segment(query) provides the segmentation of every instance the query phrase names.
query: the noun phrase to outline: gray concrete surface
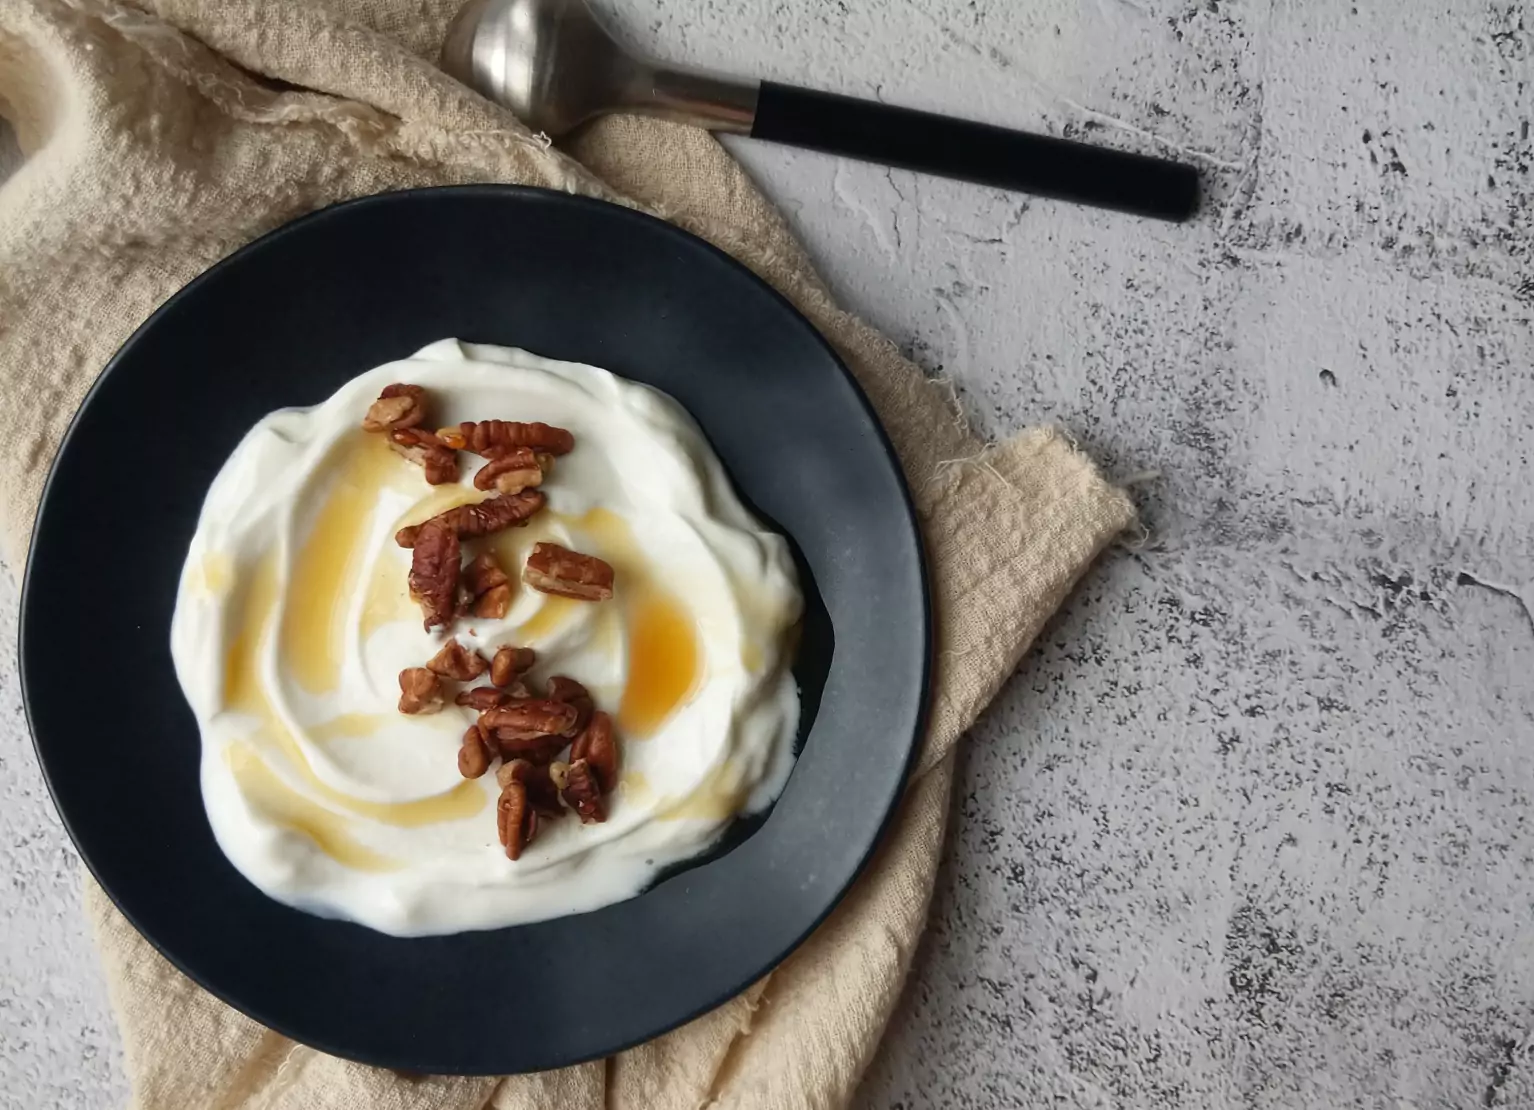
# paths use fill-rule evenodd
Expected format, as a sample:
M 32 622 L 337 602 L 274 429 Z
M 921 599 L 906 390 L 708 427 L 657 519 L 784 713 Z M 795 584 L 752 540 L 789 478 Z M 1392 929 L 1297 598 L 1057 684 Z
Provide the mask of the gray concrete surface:
M 670 56 L 1201 161 L 1211 175 L 1210 205 L 1198 223 L 1178 229 L 781 149 L 735 144 L 755 176 L 788 213 L 839 294 L 955 386 L 976 427 L 995 437 L 1041 420 L 1062 422 L 1139 496 L 1148 534 L 1095 569 L 969 740 L 932 922 L 903 1001 L 858 1100 L 859 1110 L 1017 1107 L 1534 1107 L 1534 427 L 1534 140 L 1534 16 L 1517 2 L 1077 0 L 838 0 L 624 0 L 628 33 Z M 24 739 L 8 654 L 0 746 L 0 856 L 13 893 L 0 902 L 0 1098 L 15 1106 L 109 1106 L 124 1097 L 109 1018 L 79 922 L 73 863 Z

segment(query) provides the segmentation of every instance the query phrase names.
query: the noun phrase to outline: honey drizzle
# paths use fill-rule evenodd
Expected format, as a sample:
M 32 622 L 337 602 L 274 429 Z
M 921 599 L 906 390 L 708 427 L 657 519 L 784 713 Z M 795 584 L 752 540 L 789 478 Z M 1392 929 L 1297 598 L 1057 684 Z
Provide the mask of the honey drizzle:
M 404 866 L 402 862 L 375 852 L 355 839 L 347 827 L 345 819 L 291 790 L 270 769 L 253 750 L 242 744 L 231 744 L 224 753 L 232 775 L 246 801 L 275 823 L 304 835 L 323 853 L 344 866 L 360 871 L 379 872 L 397 870 Z
M 579 549 L 607 560 L 615 569 L 615 603 L 622 605 L 627 618 L 629 675 L 615 719 L 625 738 L 647 739 L 696 696 L 704 682 L 703 659 L 696 626 L 687 607 L 655 579 L 625 520 L 600 506 L 571 521 L 571 528 L 588 542 Z
M 403 827 L 416 827 L 470 818 L 484 809 L 488 801 L 484 786 L 470 779 L 441 794 L 402 803 L 382 803 L 356 798 L 331 786 L 318 776 L 302 747 L 276 711 L 263 684 L 260 669 L 261 654 L 275 623 L 278 582 L 276 558 L 271 552 L 257 564 L 247 583 L 234 638 L 226 657 L 224 691 L 226 708 L 255 717 L 261 726 L 257 735 L 277 749 L 307 790 L 328 805 L 380 823 Z M 317 804 L 286 785 L 267 767 L 279 786 L 300 802 Z
M 389 449 L 383 437 L 358 431 L 343 439 L 334 450 L 337 475 L 293 561 L 282 625 L 280 649 L 287 669 L 304 689 L 314 694 L 328 693 L 338 687 L 345 648 L 348 605 L 365 563 L 368 523 L 385 487 L 410 477 L 409 464 Z

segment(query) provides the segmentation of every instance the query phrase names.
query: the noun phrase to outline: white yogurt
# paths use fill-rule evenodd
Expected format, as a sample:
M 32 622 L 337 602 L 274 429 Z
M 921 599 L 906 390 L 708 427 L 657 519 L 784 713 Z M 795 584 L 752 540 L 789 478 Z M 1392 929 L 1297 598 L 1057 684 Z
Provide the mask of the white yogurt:
M 232 863 L 270 897 L 318 914 L 348 918 L 395 935 L 435 934 L 529 922 L 593 909 L 637 894 L 659 869 L 698 854 L 739 814 L 760 810 L 778 795 L 788 776 L 799 709 L 788 646 L 803 606 L 787 545 L 744 510 L 697 426 L 670 397 L 593 367 L 542 359 L 522 351 L 445 340 L 356 378 L 317 408 L 274 412 L 248 433 L 209 490 L 181 578 L 171 636 L 176 672 L 202 729 L 202 793 L 214 835 Z M 458 486 L 427 487 L 422 473 L 358 425 L 382 387 L 398 380 L 428 388 L 434 426 L 490 418 L 545 422 L 570 429 L 577 441 L 543 486 L 549 504 L 529 526 L 465 545 L 470 555 L 488 546 L 515 582 L 534 542 L 547 539 L 605 559 L 616 567 L 616 597 L 600 604 L 557 599 L 518 585 L 506 619 L 457 621 L 452 634 L 489 657 L 503 643 L 535 648 L 534 687 L 554 673 L 575 677 L 615 716 L 623 769 L 605 824 L 583 825 L 573 815 L 545 824 L 518 862 L 507 860 L 496 837 L 494 774 L 469 782 L 458 775 L 455 753 L 474 714 L 451 704 L 439 714 L 406 718 L 396 711 L 399 670 L 422 664 L 440 648 L 445 632 L 426 633 L 406 585 L 410 554 L 393 543 L 396 529 L 484 495 L 472 488 L 473 455 Z

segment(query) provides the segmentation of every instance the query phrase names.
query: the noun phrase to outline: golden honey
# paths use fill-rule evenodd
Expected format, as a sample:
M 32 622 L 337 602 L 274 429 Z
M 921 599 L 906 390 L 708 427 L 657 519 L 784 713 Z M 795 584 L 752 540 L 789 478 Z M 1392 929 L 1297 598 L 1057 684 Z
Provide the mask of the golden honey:
M 315 516 L 315 522 L 294 558 L 280 646 L 286 669 L 305 690 L 317 695 L 337 689 L 345 650 L 347 611 L 355 584 L 361 579 L 366 557 L 367 526 L 386 485 L 411 477 L 409 464 L 389 449 L 384 437 L 358 431 L 344 438 L 335 448 L 337 477 Z
M 397 717 L 370 713 L 345 713 L 306 730 L 313 740 L 321 743 L 338 739 L 354 739 L 371 737 Z
M 728 761 L 718 767 L 691 792 L 681 798 L 662 800 L 656 818 L 663 820 L 699 819 L 713 821 L 727 820 L 741 811 L 749 791 L 749 786 L 743 780 L 739 767 Z
M 345 819 L 308 800 L 290 789 L 246 745 L 232 744 L 226 749 L 225 756 L 235 781 L 248 802 L 275 823 L 305 835 L 326 855 L 344 866 L 362 871 L 377 872 L 401 869 L 403 863 L 375 852 L 358 842 L 348 830 Z
M 360 618 L 360 638 L 365 643 L 380 627 L 402 621 L 420 622 L 422 618 L 421 607 L 409 596 L 408 583 L 409 559 L 393 555 L 391 551 L 383 551 L 377 559 L 365 590 Z
M 700 654 L 696 630 L 689 614 L 668 592 L 653 588 L 629 603 L 629 676 L 616 718 L 623 735 L 643 738 L 654 734 L 676 711 L 690 701 L 701 682 Z
M 470 818 L 488 805 L 486 789 L 480 782 L 468 780 L 441 794 L 404 803 L 381 803 L 355 798 L 329 785 L 316 774 L 301 745 L 275 710 L 263 686 L 260 671 L 261 652 L 274 622 L 277 578 L 275 556 L 269 553 L 254 569 L 239 611 L 239 624 L 226 658 L 224 698 L 228 709 L 255 717 L 260 724 L 251 738 L 273 746 L 312 793 L 327 804 L 373 821 L 407 828 Z
M 615 604 L 622 605 L 628 626 L 628 678 L 615 719 L 624 738 L 643 739 L 650 736 L 694 697 L 704 681 L 703 660 L 697 630 L 689 611 L 675 595 L 656 582 L 624 519 L 609 510 L 597 507 L 570 522 L 573 530 L 592 542 L 579 549 L 604 559 L 615 568 Z

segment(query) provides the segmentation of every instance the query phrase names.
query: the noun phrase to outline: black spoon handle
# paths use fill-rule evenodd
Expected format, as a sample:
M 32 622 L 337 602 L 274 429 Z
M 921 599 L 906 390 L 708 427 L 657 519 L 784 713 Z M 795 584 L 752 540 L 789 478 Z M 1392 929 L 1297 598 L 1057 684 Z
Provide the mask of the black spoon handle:
M 751 131 L 752 137 L 963 180 L 1178 222 L 1191 216 L 1198 205 L 1198 170 L 1189 165 L 847 97 L 762 81 Z

